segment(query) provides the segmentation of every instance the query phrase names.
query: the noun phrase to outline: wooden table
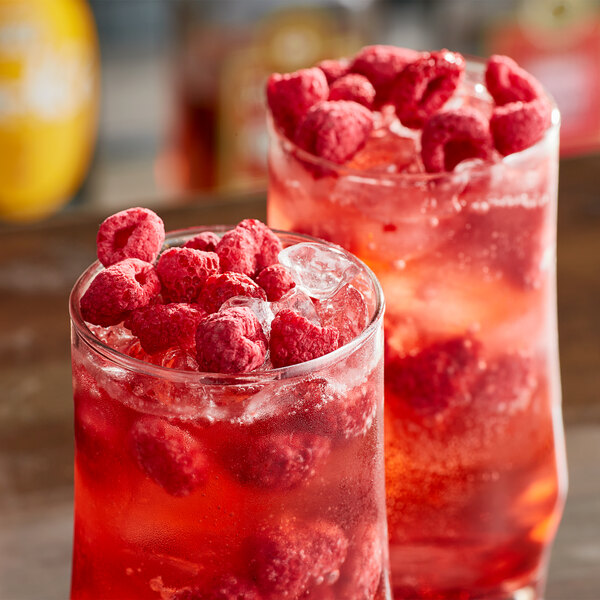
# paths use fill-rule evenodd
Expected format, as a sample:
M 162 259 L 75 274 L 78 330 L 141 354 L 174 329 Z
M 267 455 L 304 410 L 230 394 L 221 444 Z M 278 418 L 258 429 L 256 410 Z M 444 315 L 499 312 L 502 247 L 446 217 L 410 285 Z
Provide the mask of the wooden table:
M 0 600 L 56 600 L 68 597 L 72 523 L 72 418 L 67 301 L 69 290 L 79 274 L 94 259 L 97 224 L 106 216 L 72 211 L 33 226 L 0 229 Z M 600 156 L 566 161 L 561 166 L 558 267 L 560 340 L 566 432 L 570 477 L 570 491 L 564 517 L 553 552 L 546 600 L 600 600 L 600 426 L 600 320 L 597 307 L 600 303 L 600 196 L 597 191 L 600 168 Z M 175 206 L 160 211 L 169 230 L 199 224 L 234 223 L 246 217 L 265 218 L 264 195 Z

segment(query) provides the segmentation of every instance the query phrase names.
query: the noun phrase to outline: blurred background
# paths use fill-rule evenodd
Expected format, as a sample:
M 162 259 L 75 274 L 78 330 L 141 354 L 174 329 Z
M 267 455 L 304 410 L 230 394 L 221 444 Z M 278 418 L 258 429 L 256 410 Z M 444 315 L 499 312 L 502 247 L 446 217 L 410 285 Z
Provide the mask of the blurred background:
M 598 152 L 600 144 L 600 2 L 593 0 L 1 0 L 0 5 L 0 227 L 15 223 L 37 222 L 62 211 L 94 209 L 104 214 L 139 202 L 152 207 L 202 201 L 216 193 L 264 190 L 266 143 L 263 89 L 265 79 L 271 71 L 291 71 L 326 58 L 350 54 L 366 43 L 387 43 L 423 49 L 446 47 L 474 55 L 509 54 L 541 80 L 555 97 L 563 114 L 562 153 L 567 157 Z

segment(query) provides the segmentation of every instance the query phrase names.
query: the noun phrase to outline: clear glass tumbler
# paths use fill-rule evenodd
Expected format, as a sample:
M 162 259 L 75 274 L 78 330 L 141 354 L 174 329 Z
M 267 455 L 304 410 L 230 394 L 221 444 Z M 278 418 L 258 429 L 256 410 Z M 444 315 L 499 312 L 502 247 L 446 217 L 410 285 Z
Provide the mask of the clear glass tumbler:
M 76 445 L 75 468 L 75 514 L 71 599 L 117 598 L 159 600 L 295 598 L 390 599 L 384 483 L 383 432 L 383 296 L 377 280 L 364 264 L 344 252 L 357 268 L 353 285 L 362 293 L 368 308 L 367 325 L 357 337 L 328 355 L 293 366 L 228 376 L 168 367 L 182 357 L 165 355 L 157 365 L 135 358 L 135 343 L 123 327 L 91 327 L 82 320 L 78 300 L 102 265 L 94 263 L 75 284 L 70 301 Z M 203 229 L 192 229 L 167 235 L 166 246 L 179 245 Z M 316 239 L 279 233 L 284 246 Z
M 380 127 L 350 164 L 341 166 L 318 159 L 297 148 L 270 125 L 268 225 L 318 236 L 342 246 L 368 263 L 382 283 L 387 305 L 385 321 L 385 423 L 386 479 L 392 579 L 395 598 L 470 599 L 512 599 L 519 590 L 531 590 L 527 598 L 542 598 L 549 551 L 562 513 L 567 483 L 561 415 L 555 291 L 555 243 L 559 129 L 559 113 L 554 107 L 551 126 L 536 145 L 493 164 L 476 161 L 461 163 L 453 172 L 430 174 L 406 169 L 418 150 L 418 134 Z M 484 62 L 472 60 L 454 103 L 474 106 L 489 114 L 492 103 L 483 85 Z

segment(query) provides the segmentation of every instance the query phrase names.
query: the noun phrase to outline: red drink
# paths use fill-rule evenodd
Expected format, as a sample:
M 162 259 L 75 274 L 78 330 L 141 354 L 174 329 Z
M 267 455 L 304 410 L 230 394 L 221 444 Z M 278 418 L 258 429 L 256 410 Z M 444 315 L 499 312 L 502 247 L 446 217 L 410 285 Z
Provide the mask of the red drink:
M 352 267 L 334 297 L 316 300 L 317 314 L 332 325 L 340 321 L 338 313 L 362 306 L 365 312 L 360 332 L 331 353 L 296 365 L 273 368 L 268 361 L 250 373 L 199 373 L 195 353 L 176 348 L 147 353 L 123 323 L 103 327 L 84 323 L 79 299 L 102 266 L 97 262 L 81 276 L 71 295 L 72 341 L 76 447 L 75 468 L 75 524 L 71 599 L 125 598 L 132 600 L 331 598 L 389 600 L 385 514 L 383 444 L 383 371 L 382 296 L 378 284 L 366 266 L 344 252 L 344 265 Z M 198 232 L 190 230 L 167 235 L 167 246 L 178 246 Z M 284 248 L 313 239 L 280 233 Z M 281 314 L 280 304 L 263 302 L 262 308 Z M 234 304 L 255 299 L 239 297 L 230 299 Z M 303 301 L 297 294 L 288 304 Z
M 387 503 L 393 590 L 396 599 L 508 599 L 519 590 L 530 589 L 526 598 L 542 598 L 549 549 L 559 523 L 566 490 L 566 473 L 560 409 L 560 391 L 555 304 L 555 238 L 559 116 L 554 107 L 550 126 L 532 147 L 502 157 L 498 152 L 436 172 L 426 172 L 420 154 L 421 130 L 403 127 L 389 106 L 374 114 L 374 125 L 364 144 L 347 161 L 335 163 L 303 151 L 271 124 L 268 219 L 271 226 L 309 233 L 340 244 L 370 265 L 382 283 L 386 300 L 385 430 Z M 495 108 L 484 86 L 484 65 L 474 61 L 444 110 L 475 108 L 486 123 Z M 464 152 L 468 137 L 444 148 L 446 154 Z

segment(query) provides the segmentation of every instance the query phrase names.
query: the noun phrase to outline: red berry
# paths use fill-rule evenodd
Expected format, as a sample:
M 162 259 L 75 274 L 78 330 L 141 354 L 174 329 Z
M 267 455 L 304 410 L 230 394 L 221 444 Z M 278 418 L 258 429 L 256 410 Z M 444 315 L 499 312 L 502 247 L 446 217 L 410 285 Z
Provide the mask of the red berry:
M 208 477 L 208 464 L 203 447 L 191 434 L 161 418 L 152 416 L 140 418 L 133 426 L 131 432 L 132 450 L 137 463 L 144 473 L 171 495 L 180 497 L 189 495 L 197 488 L 205 484 Z
M 133 311 L 124 324 L 140 341 L 142 348 L 149 353 L 153 353 L 170 348 L 177 347 L 188 349 L 195 347 L 195 334 L 198 323 L 206 316 L 205 311 L 197 305 L 192 305 L 184 303 L 173 303 L 164 305 L 158 304 Z
M 373 128 L 373 115 L 367 108 L 355 102 L 349 101 L 328 101 L 319 103 L 312 107 L 300 121 L 295 134 L 294 140 L 300 148 L 312 154 L 338 164 L 343 164 L 353 156 L 365 143 Z
M 304 362 L 319 357 L 335 350 L 338 346 L 339 333 L 332 327 L 321 327 L 312 323 L 305 317 L 289 309 L 283 309 L 274 317 L 271 327 L 270 349 L 272 365 L 277 368 Z
M 485 75 L 486 86 L 495 103 L 499 106 L 514 102 L 528 102 L 544 96 L 542 86 L 533 76 L 523 69 L 511 58 L 501 55 L 492 55 L 488 60 Z
M 82 297 L 80 303 L 82 317 L 88 322 L 104 326 L 108 326 L 118 324 L 126 318 L 131 311 L 148 305 L 159 293 L 161 289 L 160 281 L 152 265 L 135 258 L 129 258 L 108 267 L 97 274 Z
M 388 101 L 392 85 L 397 76 L 403 71 L 405 67 L 419 58 L 420 53 L 414 50 L 387 45 L 373 45 L 362 48 L 355 56 L 350 65 L 350 72 L 364 75 L 371 83 L 376 91 L 376 104 L 379 108 Z
M 230 298 L 237 296 L 241 296 L 254 298 L 258 298 L 263 300 L 267 299 L 266 293 L 260 286 L 247 276 L 241 273 L 232 272 L 223 273 L 212 275 L 206 280 L 201 296 L 200 301 L 205 309 L 209 313 L 214 313 L 218 311 L 222 304 Z
M 420 350 L 402 357 L 392 358 L 386 365 L 386 382 L 396 396 L 415 413 L 425 416 L 431 416 L 442 412 L 449 407 L 466 403 L 470 400 L 472 385 L 481 372 L 480 360 L 481 344 L 469 337 L 455 337 L 445 340 L 435 342 Z
M 330 84 L 341 77 L 347 74 L 349 69 L 349 60 L 341 58 L 343 59 L 326 59 L 315 65 L 323 71 L 326 77 L 328 84 Z
M 225 273 L 231 271 L 241 273 L 249 277 L 253 277 L 257 271 L 256 260 L 256 256 L 259 250 L 258 245 L 254 237 L 252 232 L 248 229 L 236 227 L 224 234 L 216 248 L 216 252 L 219 257 L 222 271 Z
M 354 101 L 371 110 L 375 99 L 375 90 L 373 86 L 366 77 L 359 74 L 351 73 L 338 79 L 331 85 L 328 100 L 345 100 Z
M 174 592 L 169 596 L 169 600 L 262 600 L 262 597 L 253 583 L 243 578 L 237 577 L 230 575 L 222 578 L 206 586 L 197 586 L 182 588 Z
M 404 126 L 418 128 L 422 127 L 426 120 L 440 110 L 453 94 L 462 79 L 465 69 L 465 61 L 461 54 L 443 50 L 438 52 L 426 53 L 405 68 L 396 79 L 390 97 L 398 117 Z
M 217 246 L 221 238 L 216 233 L 208 231 L 205 231 L 198 234 L 183 244 L 183 247 L 190 248 L 207 252 L 215 252 Z
M 104 266 L 109 266 L 128 258 L 135 258 L 151 263 L 155 260 L 164 242 L 165 232 L 163 221 L 151 210 L 139 207 L 135 207 L 116 213 L 109 217 L 100 225 L 97 237 L 97 257 Z
M 200 370 L 211 372 L 228 373 L 249 372 L 263 364 L 267 348 L 267 340 L 260 323 L 250 309 L 244 307 L 227 309 L 210 315 L 200 322 L 196 334 L 197 359 Z
M 422 132 L 421 149 L 423 164 L 428 172 L 452 171 L 461 162 L 468 159 L 492 160 L 493 152 L 492 140 L 488 122 L 483 115 L 472 109 L 463 108 L 457 110 L 441 112 L 434 115 L 426 122 Z
M 326 77 L 322 69 L 316 68 L 302 69 L 293 73 L 283 74 L 275 73 L 270 76 L 267 82 L 267 102 L 273 117 L 275 125 L 282 130 L 288 138 L 292 136 L 300 119 L 312 105 L 327 98 L 329 90 Z
M 543 137 L 551 122 L 551 107 L 545 97 L 525 103 L 521 102 L 509 103 L 494 109 L 490 122 L 490 127 L 493 137 L 495 147 L 502 155 L 506 155 L 521 151 L 533 145 Z
M 251 572 L 260 592 L 268 599 L 295 598 L 307 591 L 308 587 L 334 576 L 345 560 L 348 543 L 343 531 L 336 525 L 327 521 L 303 522 L 284 518 L 277 524 L 260 526 L 256 532 L 248 541 Z
M 205 282 L 210 275 L 220 272 L 219 258 L 214 252 L 205 252 L 191 248 L 173 247 L 162 253 L 158 261 L 156 268 L 163 287 L 163 296 L 171 302 L 188 303 L 197 302 L 202 291 Z
M 296 285 L 289 271 L 282 264 L 274 264 L 260 271 L 256 279 L 256 283 L 262 287 L 266 294 L 267 300 L 271 302 L 279 301 L 283 295 Z
M 282 248 L 281 242 L 277 236 L 267 225 L 256 219 L 245 219 L 239 223 L 236 229 L 246 230 L 250 232 L 255 242 L 256 273 L 278 262 L 278 255 Z

